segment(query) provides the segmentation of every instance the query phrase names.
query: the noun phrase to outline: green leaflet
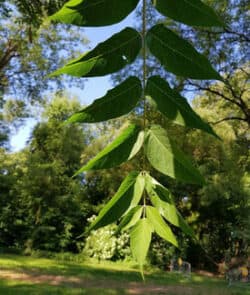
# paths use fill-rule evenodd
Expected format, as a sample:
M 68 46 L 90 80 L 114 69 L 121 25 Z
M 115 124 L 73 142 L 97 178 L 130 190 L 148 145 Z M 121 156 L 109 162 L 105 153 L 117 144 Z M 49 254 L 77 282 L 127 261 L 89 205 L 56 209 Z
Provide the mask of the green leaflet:
M 138 205 L 139 206 L 134 207 L 125 215 L 118 227 L 117 232 L 119 232 L 122 230 L 127 230 L 132 227 L 137 223 L 140 218 L 142 213 L 143 207 Z
M 139 1 L 140 0 L 128 0 L 124 1 L 116 0 L 73 0 L 68 2 L 56 13 L 50 17 L 50 19 L 59 22 L 63 23 L 76 25 L 81 26 L 104 26 L 114 24 L 121 21 L 123 19 L 135 9 Z
M 119 85 L 111 90 L 109 90 L 105 96 L 94 101 L 91 105 L 84 109 L 72 115 L 66 122 L 73 123 L 77 122 L 86 123 L 92 123 L 104 121 L 118 117 L 128 113 L 136 106 L 141 97 L 142 89 L 140 80 L 136 77 L 130 77 Z
M 131 28 L 126 28 L 118 33 L 114 35 L 110 38 L 102 43 L 100 43 L 91 51 L 85 54 L 78 58 L 73 60 L 60 69 L 57 70 L 50 75 L 50 77 L 56 76 L 62 74 L 66 74 L 78 77 L 85 77 L 102 76 L 113 73 L 121 69 L 125 66 L 133 62 L 138 54 L 141 48 L 142 42 L 140 34 L 135 30 Z
M 135 190 L 136 181 L 139 174 L 138 172 L 132 172 L 126 177 L 119 188 L 117 192 L 113 197 L 104 207 L 100 212 L 96 219 L 91 225 L 89 230 L 93 230 L 109 224 L 115 221 L 121 217 L 126 211 L 129 207 L 134 198 L 140 201 L 141 195 L 136 195 L 139 193 L 138 190 Z
M 157 234 L 161 237 L 175 246 L 178 247 L 178 243 L 172 231 L 162 218 L 157 209 L 151 206 L 146 206 L 146 212 L 147 218 L 150 223 L 153 227 Z
M 195 113 L 186 100 L 177 92 L 170 88 L 169 84 L 159 76 L 153 76 L 148 79 L 146 90 L 146 94 L 150 96 L 153 103 L 161 113 L 169 119 L 180 125 L 200 129 L 209 133 L 217 137 L 211 126 L 203 121 L 198 114 Z
M 174 74 L 188 78 L 197 79 L 212 79 L 223 80 L 220 76 L 212 67 L 210 63 L 207 58 L 203 55 L 197 52 L 191 44 L 185 40 L 180 37 L 172 31 L 167 29 L 164 25 L 160 24 L 151 28 L 148 32 L 146 38 L 147 44 L 152 54 L 155 55 L 166 69 Z
M 146 189 L 151 201 L 151 202 L 161 215 L 169 222 L 177 227 L 178 227 L 186 234 L 192 237 L 193 238 L 195 238 L 195 235 L 191 227 L 188 225 L 175 206 L 172 196 L 169 190 L 163 186 L 153 178 L 149 175 L 148 175 L 146 179 Z
M 222 21 L 216 14 L 213 9 L 205 4 L 199 0 L 152 0 L 153 4 L 159 12 L 168 17 L 180 22 L 193 26 L 216 26 L 223 27 L 224 25 Z
M 152 234 L 152 228 L 150 222 L 145 218 L 141 219 L 140 219 L 132 229 L 130 235 L 130 245 L 131 251 L 133 256 L 140 266 L 141 272 L 143 277 L 142 269 L 148 252 L 148 251 L 151 240 Z
M 161 126 L 157 125 L 153 125 L 147 132 L 145 142 L 145 149 L 147 157 L 152 166 L 157 170 L 164 174 L 185 182 L 199 184 L 203 184 L 204 181 L 198 170 L 194 168 L 190 161 L 186 157 L 175 145 L 168 137 L 166 132 Z
M 85 171 L 102 169 L 115 167 L 128 160 L 134 157 L 141 148 L 143 143 L 144 137 L 144 132 L 140 128 L 140 127 L 134 124 L 132 124 L 127 128 L 109 145 L 105 148 L 79 170 L 77 171 L 75 175 Z

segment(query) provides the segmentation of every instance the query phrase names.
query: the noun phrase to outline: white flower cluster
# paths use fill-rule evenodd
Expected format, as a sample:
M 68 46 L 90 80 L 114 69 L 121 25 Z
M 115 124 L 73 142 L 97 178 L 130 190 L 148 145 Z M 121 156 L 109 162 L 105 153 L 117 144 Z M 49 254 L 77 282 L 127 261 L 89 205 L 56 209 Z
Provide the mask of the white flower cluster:
M 118 235 L 115 234 L 117 226 L 113 224 L 99 229 L 91 232 L 91 233 L 86 240 L 85 245 L 83 252 L 84 255 L 95 258 L 99 260 L 114 260 L 127 258 L 130 254 L 129 241 L 129 237 L 128 233 L 122 233 Z M 94 219 L 95 221 L 96 216 L 91 216 L 88 221 L 92 223 Z

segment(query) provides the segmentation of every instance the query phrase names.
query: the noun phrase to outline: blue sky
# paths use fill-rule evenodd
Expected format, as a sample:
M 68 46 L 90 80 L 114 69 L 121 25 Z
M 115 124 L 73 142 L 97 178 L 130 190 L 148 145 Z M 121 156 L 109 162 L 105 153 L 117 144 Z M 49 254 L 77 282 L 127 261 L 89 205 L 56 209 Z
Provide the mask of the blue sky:
M 71 92 L 79 97 L 83 105 L 86 105 L 90 103 L 95 99 L 104 95 L 108 89 L 112 87 L 110 79 L 110 75 L 96 78 L 91 78 L 84 82 L 84 91 L 76 88 L 71 89 Z M 134 12 L 121 22 L 117 24 L 110 26 L 94 28 L 86 28 L 85 31 L 86 36 L 90 42 L 88 45 L 89 47 L 93 48 L 100 42 L 104 41 L 110 37 L 115 33 L 121 31 L 124 27 L 129 26 L 133 26 L 134 22 Z M 33 119 L 27 121 L 25 125 L 21 127 L 17 134 L 13 135 L 10 141 L 12 151 L 17 151 L 25 147 L 26 142 L 30 135 L 32 129 L 37 122 Z M 64 89 L 67 91 L 67 88 Z

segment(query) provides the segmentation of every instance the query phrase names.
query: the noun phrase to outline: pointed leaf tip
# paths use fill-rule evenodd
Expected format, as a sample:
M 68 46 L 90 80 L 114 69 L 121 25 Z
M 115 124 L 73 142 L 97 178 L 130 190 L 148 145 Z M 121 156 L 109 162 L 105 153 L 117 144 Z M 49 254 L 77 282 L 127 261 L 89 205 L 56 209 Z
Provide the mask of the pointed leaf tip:
M 153 227 L 156 233 L 161 237 L 175 246 L 178 247 L 178 243 L 175 236 L 170 228 L 165 222 L 162 218 L 157 209 L 151 206 L 147 206 L 146 209 L 146 211 L 147 217 L 150 223 Z
M 91 105 L 80 111 L 72 115 L 67 121 L 69 123 L 93 123 L 100 122 L 112 119 L 126 114 L 133 110 L 136 106 L 141 97 L 142 89 L 140 80 L 136 77 L 130 77 L 119 85 L 112 89 L 107 92 L 106 95 L 94 101 Z
M 124 179 L 115 195 L 112 198 L 103 208 L 100 212 L 98 216 L 95 220 L 90 226 L 89 230 L 93 230 L 107 225 L 117 220 L 127 211 L 133 201 L 136 207 L 135 198 L 139 202 L 141 195 L 141 193 L 135 190 L 136 183 L 139 173 L 135 171 L 132 172 Z
M 76 175 L 82 172 L 90 170 L 95 170 L 111 168 L 119 165 L 126 161 L 131 159 L 138 153 L 141 148 L 143 144 L 144 137 L 140 127 L 134 124 L 132 124 L 124 130 L 112 143 L 105 148 L 79 170 L 74 174 Z
M 174 203 L 172 195 L 170 191 L 159 183 L 159 182 L 149 175 L 148 175 L 146 179 L 146 186 L 147 192 L 154 207 L 158 210 L 159 214 L 163 216 L 166 220 L 175 226 L 180 228 L 184 233 L 190 236 L 194 239 L 195 239 L 195 235 L 191 227 L 189 226 L 176 207 Z
M 148 251 L 150 245 L 152 234 L 152 229 L 151 225 L 148 220 L 149 219 L 143 218 L 141 218 L 132 229 L 130 235 L 130 246 L 132 254 L 135 259 L 138 263 L 139 264 L 142 276 L 143 276 L 143 266 L 145 262 Z
M 191 26 L 197 26 L 214 27 L 212 26 L 220 27 L 224 27 L 225 25 L 221 19 L 220 19 L 212 8 L 199 0 L 152 0 L 153 3 L 157 10 L 164 15 L 175 20 Z
M 151 28 L 148 32 L 146 38 L 147 44 L 152 54 L 157 57 L 164 67 L 169 71 L 176 75 L 188 78 L 196 79 L 221 80 L 221 76 L 215 71 L 206 57 L 198 52 L 196 50 L 189 42 L 180 37 L 175 33 L 167 28 L 162 24 L 158 24 Z
M 141 36 L 137 31 L 130 27 L 124 29 L 107 40 L 103 42 L 98 44 L 93 50 L 84 54 L 78 58 L 71 61 L 63 67 L 50 74 L 50 78 L 51 77 L 57 76 L 62 74 L 66 74 L 77 77 L 89 77 L 102 76 L 113 73 L 121 69 L 127 65 L 133 62 L 139 53 L 142 45 Z
M 202 120 L 198 114 L 194 112 L 194 111 L 188 103 L 187 100 L 174 90 L 170 88 L 169 84 L 163 79 L 159 76 L 153 76 L 148 79 L 146 90 L 147 95 L 149 95 L 154 104 L 161 113 L 169 119 L 180 125 L 185 126 L 192 128 L 196 128 L 204 131 L 218 138 L 218 137 L 210 125 Z

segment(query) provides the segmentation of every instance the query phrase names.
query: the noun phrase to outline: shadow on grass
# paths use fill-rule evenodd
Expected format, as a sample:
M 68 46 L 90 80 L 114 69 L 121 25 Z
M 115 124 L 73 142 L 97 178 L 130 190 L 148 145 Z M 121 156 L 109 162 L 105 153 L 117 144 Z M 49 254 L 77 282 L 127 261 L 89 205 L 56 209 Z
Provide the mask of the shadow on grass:
M 215 278 L 209 278 L 198 275 L 192 274 L 190 278 L 186 278 L 179 274 L 172 273 L 153 270 L 152 269 L 146 270 L 146 283 L 142 284 L 142 280 L 139 271 L 129 267 L 124 264 L 115 263 L 94 264 L 83 261 L 80 263 L 66 262 L 58 260 L 10 255 L 0 255 L 0 269 L 8 269 L 14 272 L 26 273 L 32 276 L 46 275 L 72 277 L 78 278 L 82 280 L 79 285 L 75 284 L 74 287 L 68 283 L 63 286 L 52 286 L 42 281 L 35 285 L 28 284 L 30 280 L 31 284 L 33 279 L 23 282 L 16 282 L 12 279 L 0 280 L 0 294 L 15 295 L 38 295 L 57 294 L 61 295 L 70 294 L 108 295 L 129 294 L 148 294 L 187 295 L 250 295 L 250 290 L 234 288 L 228 288 L 227 283 L 223 280 Z M 169 292 L 133 293 L 127 292 L 133 288 L 133 290 L 144 287 L 133 286 L 133 283 L 150 287 L 149 285 L 156 287 L 160 285 L 169 287 Z M 179 293 L 171 291 L 179 286 Z
M 9 295 L 49 295 L 53 294 L 58 295 L 127 295 L 126 291 L 122 289 L 109 289 L 91 288 L 81 289 L 83 288 L 56 287 L 43 284 L 35 284 L 35 285 L 27 283 L 16 282 L 4 280 L 0 280 L 0 294 Z

